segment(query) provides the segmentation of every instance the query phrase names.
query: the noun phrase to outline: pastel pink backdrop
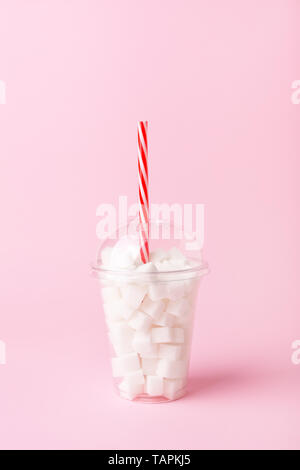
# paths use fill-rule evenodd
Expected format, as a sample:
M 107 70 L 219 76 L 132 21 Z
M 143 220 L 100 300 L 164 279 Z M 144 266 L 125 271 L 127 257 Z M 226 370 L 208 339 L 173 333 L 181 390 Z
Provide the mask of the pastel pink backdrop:
M 4 449 L 178 449 L 299 448 L 299 388 L 300 368 L 291 363 L 291 342 L 300 337 L 299 308 L 299 138 L 300 107 L 291 103 L 291 82 L 299 78 L 299 2 L 290 0 L 225 1 L 131 0 L 1 0 L 0 5 L 0 78 L 7 84 L 7 104 L 0 106 L 1 211 L 0 276 L 1 287 L 0 338 L 7 343 L 7 364 L 0 367 L 0 447 Z M 96 207 L 103 202 L 116 202 L 119 194 L 127 194 L 131 203 L 137 199 L 136 121 L 149 119 L 151 202 L 205 203 L 205 253 L 212 270 L 202 285 L 198 303 L 191 367 L 190 394 L 178 402 L 156 406 L 140 405 L 120 400 L 112 392 L 103 317 L 96 283 L 89 278 L 89 264 L 96 252 Z

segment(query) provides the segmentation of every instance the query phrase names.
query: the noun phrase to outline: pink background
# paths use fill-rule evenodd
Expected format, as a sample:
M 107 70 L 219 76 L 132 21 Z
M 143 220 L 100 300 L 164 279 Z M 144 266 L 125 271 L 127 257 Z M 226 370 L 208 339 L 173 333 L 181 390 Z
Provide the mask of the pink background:
M 0 0 L 0 78 L 7 84 L 7 104 L 0 106 L 1 215 L 0 272 L 0 338 L 7 343 L 7 364 L 0 367 L 0 447 L 4 449 L 127 449 L 300 448 L 299 425 L 300 366 L 291 364 L 291 342 L 300 337 L 299 306 L 299 106 L 291 104 L 291 83 L 299 77 L 299 2 L 291 0 L 194 0 Z M 195 330 L 189 396 L 177 402 L 152 407 L 119 400 L 112 392 L 103 317 L 96 283 L 89 278 L 89 264 L 96 251 L 96 207 L 103 202 L 116 202 L 119 194 L 127 194 L 131 203 L 137 201 L 136 120 L 149 119 L 151 202 L 205 203 L 205 252 L 212 271 L 202 284 Z

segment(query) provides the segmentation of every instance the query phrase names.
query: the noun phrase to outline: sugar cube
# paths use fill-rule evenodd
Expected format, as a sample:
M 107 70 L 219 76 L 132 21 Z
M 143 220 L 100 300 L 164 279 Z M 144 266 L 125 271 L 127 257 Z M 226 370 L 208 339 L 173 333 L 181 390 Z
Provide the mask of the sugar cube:
M 175 301 L 171 300 L 169 300 L 166 307 L 166 311 L 171 314 L 177 316 L 181 316 L 185 314 L 189 308 L 189 304 L 188 300 L 185 297 L 183 298 Z
M 164 300 L 153 301 L 147 296 L 146 296 L 141 305 L 140 310 L 141 310 L 151 316 L 154 320 L 158 319 L 165 309 L 166 303 Z
M 163 377 L 171 379 L 178 378 L 182 378 L 186 376 L 187 374 L 187 364 L 185 361 L 181 360 L 177 360 L 175 361 L 167 359 L 162 359 L 158 362 L 157 371 L 157 375 Z
M 137 353 L 131 353 L 118 357 L 112 358 L 112 365 L 113 377 L 120 377 L 128 375 L 131 372 L 137 371 L 140 367 L 140 361 Z
M 122 298 L 127 305 L 135 310 L 138 309 L 143 300 L 144 297 L 147 291 L 147 286 L 134 284 L 133 285 L 129 285 L 125 286 L 120 289 L 121 290 Z
M 128 324 L 129 324 L 129 326 L 135 330 L 143 331 L 145 332 L 149 330 L 152 324 L 152 319 L 150 316 L 143 312 L 137 310 L 133 315 L 130 320 Z
M 159 357 L 162 358 L 166 358 L 172 360 L 177 360 L 181 358 L 183 351 L 183 347 L 179 344 L 160 344 L 159 349 Z
M 165 397 L 171 400 L 173 400 L 180 397 L 183 391 L 184 384 L 184 380 L 180 379 L 164 379 L 164 393 L 163 393 Z
M 120 391 L 120 395 L 124 398 L 131 400 L 133 400 L 137 396 L 143 393 L 144 393 L 144 385 L 142 384 L 133 384 L 128 381 L 126 377 L 118 386 Z
M 181 328 L 159 327 L 155 328 L 152 328 L 152 339 L 153 343 L 183 343 L 184 341 L 184 330 Z
M 142 368 L 144 375 L 155 375 L 158 363 L 158 359 L 156 358 L 142 358 Z
M 128 326 L 127 322 L 119 322 L 115 323 L 109 324 L 110 334 L 110 339 L 117 355 L 121 355 L 133 352 L 133 348 L 132 343 L 134 335 L 134 330 Z
M 153 396 L 159 396 L 163 395 L 164 391 L 164 381 L 162 377 L 148 375 L 146 378 L 146 382 L 145 391 L 148 395 Z
M 167 326 L 171 327 L 175 325 L 176 319 L 177 318 L 173 315 L 166 313 L 168 312 L 163 312 L 160 317 L 156 320 L 154 322 L 155 325 L 160 326 Z
M 143 353 L 149 354 L 150 353 L 157 354 L 157 345 L 152 343 L 151 336 L 150 332 L 148 333 L 141 331 L 136 331 L 134 335 L 133 342 L 132 341 L 133 348 L 135 351 L 142 354 Z
M 116 301 L 120 299 L 120 292 L 118 288 L 110 286 L 111 287 L 104 287 L 101 289 L 103 302 L 106 303 L 113 302 L 111 301 Z

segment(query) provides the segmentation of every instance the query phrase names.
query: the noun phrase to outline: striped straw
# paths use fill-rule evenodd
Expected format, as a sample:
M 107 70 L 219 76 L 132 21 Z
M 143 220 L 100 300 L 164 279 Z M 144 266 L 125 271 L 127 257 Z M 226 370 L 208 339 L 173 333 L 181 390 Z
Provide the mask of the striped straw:
M 140 233 L 140 254 L 142 262 L 145 263 L 149 262 L 149 207 L 148 184 L 148 143 L 147 139 L 148 123 L 147 121 L 138 121 L 138 163 L 139 185 L 139 211 Z

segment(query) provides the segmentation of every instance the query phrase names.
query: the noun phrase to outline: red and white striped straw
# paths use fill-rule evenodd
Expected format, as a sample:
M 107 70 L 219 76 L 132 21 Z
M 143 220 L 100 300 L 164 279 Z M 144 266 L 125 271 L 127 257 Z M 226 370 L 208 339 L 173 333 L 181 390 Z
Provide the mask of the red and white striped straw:
M 140 233 L 140 254 L 142 262 L 145 263 L 149 262 L 149 206 L 148 183 L 148 143 L 147 139 L 148 123 L 147 121 L 138 121 L 138 163 L 139 185 L 139 211 Z

